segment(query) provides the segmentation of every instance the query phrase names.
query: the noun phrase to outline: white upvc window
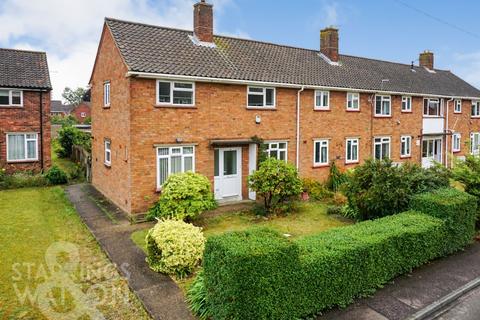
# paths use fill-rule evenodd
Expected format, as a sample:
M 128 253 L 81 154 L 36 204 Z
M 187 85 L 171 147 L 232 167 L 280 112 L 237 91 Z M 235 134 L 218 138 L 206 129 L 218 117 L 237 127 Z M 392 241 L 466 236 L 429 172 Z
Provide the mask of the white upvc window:
M 348 92 L 347 95 L 347 102 L 346 109 L 350 111 L 359 111 L 360 109 L 360 94 L 355 92 Z
M 195 146 L 164 146 L 156 148 L 157 166 L 157 187 L 159 190 L 168 177 L 172 174 L 185 172 L 190 171 L 195 172 Z
M 380 117 L 390 117 L 391 115 L 391 96 L 387 95 L 376 95 L 375 98 L 375 116 Z
M 281 160 L 287 161 L 287 142 L 283 141 L 278 141 L 280 142 L 269 142 L 265 143 L 265 153 L 266 153 L 268 157 L 272 157 Z
M 438 98 L 432 99 L 434 98 L 424 98 L 424 100 L 423 115 L 429 117 L 438 117 L 442 115 L 442 113 L 440 101 Z
M 315 140 L 314 143 L 314 166 L 319 166 L 328 165 L 329 163 L 329 140 L 325 139 L 320 139 L 322 140 Z
M 19 90 L 0 89 L 0 107 L 5 106 L 22 107 L 23 105 L 23 91 Z
M 404 112 L 412 112 L 412 97 L 410 96 L 402 96 L 402 100 L 401 111 Z
M 457 152 L 461 151 L 461 134 L 459 133 L 453 133 L 452 138 L 452 150 L 453 152 Z
M 7 161 L 10 162 L 33 161 L 38 161 L 38 135 L 35 133 L 9 133 L 6 135 L 7 141 Z
M 195 83 L 191 82 L 183 82 L 171 81 L 157 80 L 157 105 L 191 106 L 195 106 Z
M 249 86 L 247 89 L 247 107 L 252 108 L 275 108 L 275 98 L 276 92 L 275 88 L 263 87 L 255 87 Z
M 85 112 L 81 112 L 80 116 L 83 118 L 87 117 L 86 116 L 86 113 Z
M 455 100 L 454 109 L 454 113 L 461 113 L 462 111 L 462 101 L 461 99 L 457 99 Z
M 480 117 L 480 101 L 472 101 L 471 117 Z
M 317 110 L 329 110 L 329 91 L 315 90 L 315 104 L 314 109 Z
M 391 142 L 391 138 L 389 137 L 378 137 L 374 138 L 374 158 L 379 160 L 387 158 L 390 158 L 390 154 L 391 146 L 390 148 Z
M 411 156 L 411 149 L 412 137 L 410 136 L 401 136 L 401 148 L 400 153 L 401 157 L 405 158 Z
M 104 83 L 103 92 L 104 107 L 110 107 L 110 81 L 107 81 Z
M 357 163 L 359 160 L 359 139 L 357 138 L 347 138 L 346 141 L 346 151 L 345 162 L 348 163 Z
M 104 164 L 108 166 L 111 166 L 111 141 L 107 139 L 105 139 L 104 142 Z
M 480 132 L 472 132 L 470 136 L 471 142 L 470 140 L 471 148 L 471 154 L 476 155 L 478 155 L 480 152 Z

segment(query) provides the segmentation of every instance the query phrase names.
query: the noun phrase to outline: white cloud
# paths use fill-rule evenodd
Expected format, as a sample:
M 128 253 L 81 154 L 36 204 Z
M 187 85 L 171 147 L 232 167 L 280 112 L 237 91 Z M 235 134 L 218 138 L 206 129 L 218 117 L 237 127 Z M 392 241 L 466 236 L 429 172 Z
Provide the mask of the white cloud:
M 453 56 L 453 69 L 456 74 L 471 84 L 480 89 L 480 51 L 475 52 L 467 53 L 455 53 Z
M 0 47 L 10 47 L 33 50 L 41 50 L 47 52 L 48 59 L 52 82 L 54 88 L 53 95 L 55 99 L 60 99 L 63 88 L 67 86 L 74 87 L 87 85 L 93 65 L 102 28 L 104 17 L 111 17 L 159 25 L 188 29 L 192 29 L 192 7 L 196 0 L 159 0 L 155 1 L 147 0 L 84 0 L 80 1 L 66 0 L 1 0 L 0 5 Z M 215 15 L 221 13 L 224 8 L 233 2 L 233 0 L 215 0 Z M 246 36 L 239 30 L 235 34 Z
M 338 25 L 338 18 L 337 7 L 337 3 L 333 2 L 335 3 L 328 3 L 324 6 L 325 14 L 325 24 L 328 26 L 333 26 Z

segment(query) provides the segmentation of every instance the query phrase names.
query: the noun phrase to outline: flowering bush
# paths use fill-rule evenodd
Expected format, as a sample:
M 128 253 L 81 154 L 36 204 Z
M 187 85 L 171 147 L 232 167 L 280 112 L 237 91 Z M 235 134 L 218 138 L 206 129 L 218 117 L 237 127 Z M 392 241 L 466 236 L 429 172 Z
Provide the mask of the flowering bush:
M 151 269 L 157 272 L 176 275 L 177 277 L 182 278 L 192 272 L 194 268 L 198 265 L 202 258 L 205 245 L 205 239 L 200 228 L 184 222 L 176 220 L 164 220 L 157 223 L 148 233 L 146 237 L 147 247 L 147 261 Z

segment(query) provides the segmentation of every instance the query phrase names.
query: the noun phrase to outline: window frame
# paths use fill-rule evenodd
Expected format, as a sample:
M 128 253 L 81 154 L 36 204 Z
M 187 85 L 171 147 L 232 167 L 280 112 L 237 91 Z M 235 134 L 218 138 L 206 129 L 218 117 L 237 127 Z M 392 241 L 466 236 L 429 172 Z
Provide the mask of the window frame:
M 349 111 L 357 112 L 360 111 L 360 93 L 358 92 L 347 92 L 346 97 L 346 110 Z M 357 108 L 349 107 L 349 103 L 350 101 L 353 107 L 353 102 L 356 100 L 357 102 Z M 351 101 L 349 100 L 350 96 L 352 98 Z M 356 99 L 355 98 L 353 97 L 356 97 Z
M 480 132 L 471 132 L 470 135 L 470 153 L 473 155 L 479 155 L 480 153 Z M 473 143 L 475 134 L 476 136 L 477 134 L 479 143 L 476 150 L 474 150 L 474 145 Z
M 195 162 L 196 158 L 195 155 L 196 145 L 159 145 L 154 148 L 155 152 L 156 168 L 156 182 L 157 190 L 161 190 L 163 185 L 164 184 L 160 184 L 160 172 L 159 159 L 168 159 L 168 170 L 165 182 L 172 173 L 171 171 L 172 167 L 171 163 L 172 159 L 172 149 L 181 149 L 181 153 L 178 155 L 181 155 L 181 173 L 186 172 L 184 166 L 185 168 L 185 161 L 184 163 L 186 157 L 192 157 L 192 172 L 195 172 Z M 168 155 L 159 155 L 159 149 L 168 149 Z M 192 154 L 184 154 L 184 148 L 192 148 Z
M 0 108 L 19 107 L 24 107 L 24 103 L 23 90 L 16 89 L 0 88 L 0 91 L 8 91 L 8 97 L 9 103 L 7 104 L 0 104 Z M 13 101 L 13 92 L 19 92 L 20 94 L 20 103 L 18 104 L 14 104 Z
M 326 90 L 320 90 L 316 89 L 318 90 L 314 90 L 314 110 L 324 111 L 329 110 L 330 110 L 330 91 Z M 320 100 L 323 104 L 324 96 L 327 96 L 327 105 L 317 105 L 317 95 L 320 94 L 321 98 Z
M 471 118 L 480 118 L 480 100 L 472 100 L 471 113 L 471 115 L 470 113 Z M 476 110 L 475 114 L 474 114 L 473 110 Z
M 462 100 L 460 99 L 455 99 L 454 104 L 454 113 L 457 114 L 461 114 L 462 112 Z M 459 107 L 457 110 L 457 106 L 459 106 Z
M 373 138 L 373 156 L 372 154 L 373 159 L 381 160 L 386 158 L 384 157 L 379 158 L 381 159 L 377 159 L 375 156 L 375 148 L 377 144 L 383 145 L 383 142 L 388 141 L 389 147 L 389 153 L 387 158 L 391 159 L 391 155 L 392 147 L 391 149 L 392 140 L 390 136 L 378 136 Z M 375 142 L 377 141 L 375 140 L 380 139 L 380 143 Z M 383 154 L 382 155 L 383 157 Z
M 401 112 L 406 113 L 411 113 L 412 111 L 412 106 L 413 100 L 412 96 L 402 96 L 401 105 Z M 404 102 L 405 104 L 407 100 L 409 103 L 409 108 L 407 109 L 404 108 Z
M 346 138 L 345 141 L 345 163 L 348 164 L 352 164 L 359 163 L 359 158 L 360 149 L 359 138 Z M 352 148 L 354 144 L 353 142 L 355 142 L 356 146 L 357 146 L 356 159 L 348 159 L 348 152 L 349 140 L 351 143 Z M 353 154 L 353 152 L 350 152 L 350 154 Z
M 461 133 L 457 132 L 456 132 L 452 134 L 452 152 L 460 152 L 461 150 Z M 457 140 L 458 138 L 458 148 L 455 147 Z
M 316 139 L 314 140 L 313 161 L 314 167 L 322 167 L 329 166 L 329 139 Z M 326 154 L 326 161 L 322 162 L 321 159 L 321 148 L 326 146 L 327 151 Z M 320 148 L 320 160 L 318 163 L 316 160 L 317 143 L 319 144 Z M 325 142 L 325 145 L 321 145 L 324 144 Z
M 6 133 L 6 153 L 7 163 L 26 162 L 35 162 L 39 160 L 39 134 L 35 132 L 8 132 L 10 133 Z M 24 158 L 22 159 L 10 159 L 9 150 L 9 136 L 16 136 L 21 134 L 24 138 Z M 28 158 L 28 141 L 35 141 L 35 158 Z M 27 139 L 27 135 L 35 135 L 35 139 L 29 138 L 31 139 Z
M 247 109 L 276 109 L 276 88 L 274 87 L 251 86 L 247 86 L 247 102 L 246 100 Z M 263 105 L 261 106 L 250 106 L 249 103 L 249 97 L 250 95 L 261 96 L 263 97 Z M 273 90 L 273 92 L 272 97 L 273 101 L 272 105 L 267 105 L 267 90 Z M 250 92 L 250 89 L 262 89 L 262 92 Z
M 423 101 L 423 109 L 422 114 L 423 112 L 423 117 L 435 118 L 439 118 L 443 117 L 443 106 L 442 99 L 438 98 L 424 98 Z M 428 107 L 431 101 L 437 101 L 438 103 L 438 114 L 436 115 L 425 114 L 425 101 L 427 101 L 427 110 L 429 110 L 429 108 Z
M 105 81 L 103 85 L 103 104 L 104 108 L 109 108 L 111 105 L 111 82 L 109 81 Z
M 111 167 L 112 163 L 112 159 L 111 144 L 111 140 L 109 139 L 104 139 L 104 165 Z M 107 153 L 109 156 L 109 160 L 107 160 Z M 107 145 L 108 143 L 108 147 L 107 149 Z
M 411 158 L 412 156 L 412 136 L 410 135 L 402 135 L 400 139 L 400 158 Z M 405 140 L 409 141 L 408 142 L 407 146 L 406 144 L 406 150 L 408 147 L 408 153 L 403 154 L 403 144 L 407 142 Z
M 186 107 L 195 107 L 196 86 L 196 82 L 180 81 L 174 81 L 162 79 L 156 79 L 156 106 L 163 106 Z M 192 103 L 188 104 L 174 103 L 174 91 L 188 92 L 192 92 Z M 168 102 L 160 102 L 159 99 L 160 98 L 159 89 L 160 83 L 169 83 L 170 91 L 169 95 L 170 99 Z M 175 84 L 187 84 L 192 85 L 192 88 L 175 88 Z
M 376 94 L 375 97 L 374 109 L 374 113 L 375 117 L 383 118 L 387 118 L 392 117 L 392 100 L 391 95 Z M 389 102 L 389 114 L 377 113 L 377 98 L 380 97 L 381 109 L 382 111 L 383 109 L 383 104 L 384 100 Z
M 271 151 L 277 151 L 277 155 L 276 159 L 281 160 L 279 157 L 280 153 L 280 152 L 284 151 L 285 153 L 285 157 L 284 161 L 287 162 L 288 158 L 288 141 L 282 141 L 278 140 L 280 141 L 265 141 L 264 144 L 268 147 L 263 151 L 268 154 L 267 155 L 268 157 L 272 157 L 270 154 Z M 278 144 L 277 148 L 273 148 L 270 146 L 274 144 Z M 285 148 L 280 148 L 280 144 L 283 143 L 285 144 Z

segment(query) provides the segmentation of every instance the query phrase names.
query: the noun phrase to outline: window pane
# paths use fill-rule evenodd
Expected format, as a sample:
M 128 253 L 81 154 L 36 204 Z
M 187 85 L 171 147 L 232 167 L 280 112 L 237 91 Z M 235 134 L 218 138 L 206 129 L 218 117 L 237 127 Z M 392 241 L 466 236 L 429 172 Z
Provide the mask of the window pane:
M 329 95 L 328 92 L 324 92 L 323 95 L 323 102 L 322 106 L 326 106 L 324 107 L 328 106 Z
M 378 160 L 382 158 L 381 153 L 382 152 L 381 149 L 381 144 L 375 144 L 375 159 L 379 159 Z
M 328 151 L 326 146 L 322 146 L 321 151 L 321 162 L 323 163 L 327 163 L 328 161 L 328 155 L 327 151 Z
M 0 105 L 9 105 L 9 91 L 7 90 L 0 90 Z
M 271 149 L 270 154 L 269 156 L 275 158 L 279 159 L 278 158 L 278 151 L 276 150 L 272 150 Z
M 158 155 L 160 156 L 164 155 L 168 155 L 169 153 L 169 149 L 167 148 L 158 148 Z
M 35 159 L 36 157 L 36 148 L 37 142 L 35 141 L 27 141 L 27 158 L 30 159 Z
M 172 148 L 171 151 L 172 154 L 181 154 L 182 152 L 182 148 Z
M 376 114 L 381 114 L 382 112 L 382 101 L 381 97 L 377 96 L 376 98 L 375 111 Z
M 237 174 L 237 151 L 235 150 L 230 150 L 228 151 L 224 151 L 223 153 L 224 159 L 223 163 L 224 167 L 224 175 L 233 175 Z
M 352 156 L 351 160 L 358 160 L 358 145 L 356 144 L 355 143 L 352 147 L 352 153 L 351 151 Z
M 174 88 L 187 89 L 193 89 L 193 84 L 189 83 L 174 83 Z
M 249 92 L 256 93 L 263 93 L 263 88 L 253 87 L 249 87 Z
M 171 159 L 171 172 L 172 174 L 182 172 L 182 157 L 180 156 L 172 156 Z
M 351 160 L 352 158 L 352 142 L 353 141 L 349 140 L 347 142 L 347 160 Z
M 191 156 L 188 156 L 184 157 L 184 171 L 193 171 L 193 157 Z
M 272 89 L 266 89 L 266 105 L 269 106 L 273 106 L 274 104 L 274 90 Z
M 382 105 L 383 109 L 382 107 L 382 114 L 385 115 L 389 115 L 390 113 L 390 100 L 383 100 Z
M 387 158 L 389 155 L 389 143 L 383 143 L 382 146 L 382 158 Z
M 161 185 L 164 183 L 168 176 L 168 158 L 161 158 L 157 161 L 159 161 L 158 165 L 159 167 L 159 184 Z
M 286 143 L 279 143 L 279 148 L 282 149 L 286 149 Z
M 193 92 L 187 91 L 174 91 L 173 94 L 173 103 L 176 104 L 193 104 Z
M 169 103 L 170 101 L 170 83 L 168 82 L 159 82 L 159 101 L 157 102 Z
M 21 160 L 25 159 L 25 144 L 24 135 L 9 135 L 8 138 L 8 159 L 11 160 Z
M 263 106 L 263 95 L 249 95 L 248 98 L 248 106 Z
M 315 142 L 315 163 L 319 163 L 320 161 L 320 142 Z
M 286 152 L 284 151 L 280 151 L 279 154 L 279 159 L 282 160 L 286 160 Z
M 15 105 L 20 105 L 21 103 L 21 92 L 19 91 L 12 91 L 12 104 Z
M 183 154 L 193 154 L 193 147 L 184 147 L 183 150 Z
M 214 150 L 214 176 L 219 176 L 219 150 L 217 149 L 218 150 Z

